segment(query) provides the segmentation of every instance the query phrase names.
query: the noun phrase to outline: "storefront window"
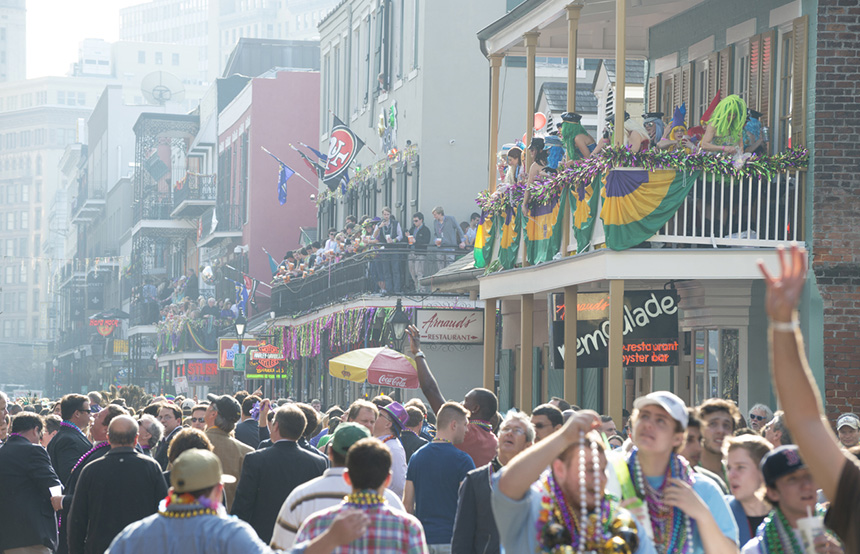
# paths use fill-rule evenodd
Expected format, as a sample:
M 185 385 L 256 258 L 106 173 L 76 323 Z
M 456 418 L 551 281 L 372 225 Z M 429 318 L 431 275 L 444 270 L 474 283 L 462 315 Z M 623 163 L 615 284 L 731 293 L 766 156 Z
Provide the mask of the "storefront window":
M 709 398 L 717 397 L 737 401 L 738 394 L 739 334 L 738 329 L 710 329 L 694 331 L 694 400 L 697 405 Z

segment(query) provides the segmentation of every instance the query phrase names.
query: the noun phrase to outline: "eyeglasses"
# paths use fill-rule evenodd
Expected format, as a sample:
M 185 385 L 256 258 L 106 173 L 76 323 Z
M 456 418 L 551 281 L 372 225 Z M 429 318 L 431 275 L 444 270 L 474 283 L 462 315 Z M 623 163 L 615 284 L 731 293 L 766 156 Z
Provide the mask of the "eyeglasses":
M 750 416 L 749 416 L 751 420 L 759 421 L 763 421 L 767 418 L 764 416 L 754 414 L 750 414 Z
M 519 427 L 509 426 L 511 427 L 503 427 L 499 429 L 499 434 L 508 432 L 512 433 L 516 435 L 525 435 L 526 431 Z
M 193 423 L 203 423 L 205 422 L 205 418 L 195 418 L 193 417 L 189 420 Z

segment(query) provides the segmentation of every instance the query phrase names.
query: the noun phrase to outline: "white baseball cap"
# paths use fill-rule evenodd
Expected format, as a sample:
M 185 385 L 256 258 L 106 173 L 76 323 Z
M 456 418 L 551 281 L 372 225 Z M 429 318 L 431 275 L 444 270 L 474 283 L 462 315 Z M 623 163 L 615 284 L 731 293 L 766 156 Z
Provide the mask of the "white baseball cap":
M 848 426 L 856 430 L 860 428 L 860 419 L 855 414 L 851 413 L 847 413 L 840 416 L 837 421 L 837 430 L 844 426 Z
M 688 416 L 684 401 L 669 391 L 657 391 L 638 398 L 634 402 L 634 409 L 641 409 L 646 406 L 652 405 L 656 405 L 667 411 L 671 417 L 681 424 L 682 428 L 686 430 L 688 423 Z

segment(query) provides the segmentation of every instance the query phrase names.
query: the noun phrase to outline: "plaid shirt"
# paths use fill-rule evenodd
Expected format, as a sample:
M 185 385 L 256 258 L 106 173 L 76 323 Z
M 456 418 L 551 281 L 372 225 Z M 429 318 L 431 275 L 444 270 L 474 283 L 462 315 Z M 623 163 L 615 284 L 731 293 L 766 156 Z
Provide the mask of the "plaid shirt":
M 427 554 L 428 550 L 422 525 L 414 516 L 393 509 L 386 504 L 370 506 L 357 506 L 343 502 L 335 506 L 318 512 L 305 520 L 296 537 L 296 543 L 315 538 L 328 529 L 341 510 L 352 508 L 359 508 L 365 511 L 371 520 L 366 533 L 348 545 L 339 547 L 333 550 L 333 554 L 355 554 L 364 553 L 387 554 Z

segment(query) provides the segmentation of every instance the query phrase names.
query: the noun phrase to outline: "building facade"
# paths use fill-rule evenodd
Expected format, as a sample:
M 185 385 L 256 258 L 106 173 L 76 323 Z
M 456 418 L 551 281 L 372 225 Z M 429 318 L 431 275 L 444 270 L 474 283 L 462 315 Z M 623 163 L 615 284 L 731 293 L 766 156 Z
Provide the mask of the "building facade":
M 7 82 L 23 81 L 26 77 L 26 0 L 3 0 L 0 4 L 0 83 Z

